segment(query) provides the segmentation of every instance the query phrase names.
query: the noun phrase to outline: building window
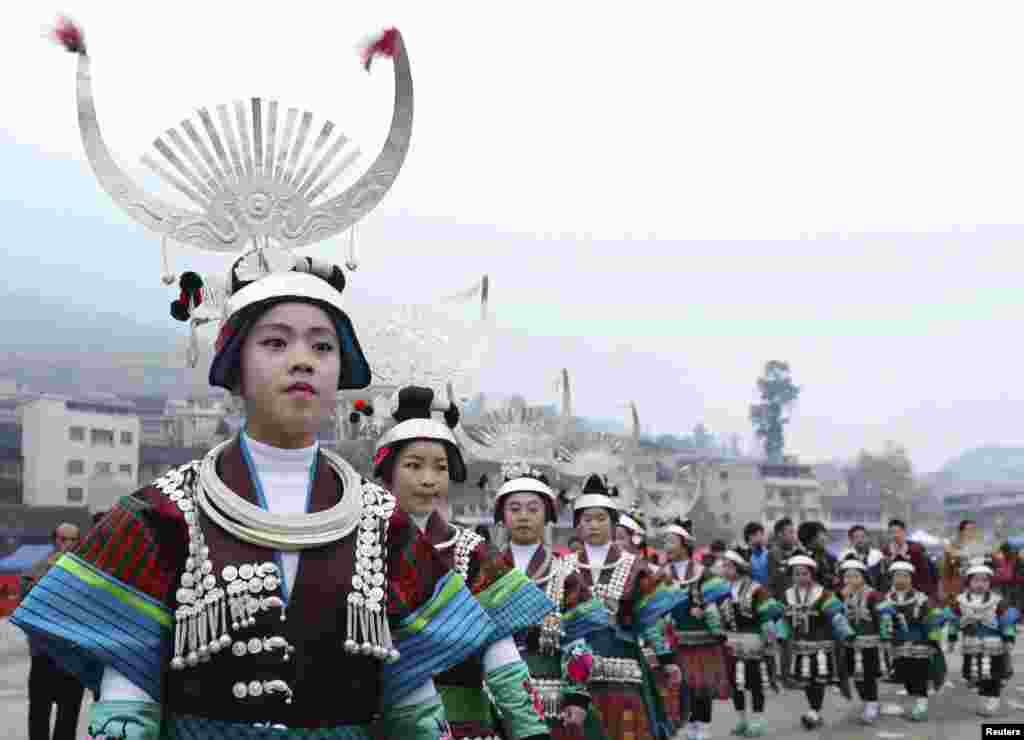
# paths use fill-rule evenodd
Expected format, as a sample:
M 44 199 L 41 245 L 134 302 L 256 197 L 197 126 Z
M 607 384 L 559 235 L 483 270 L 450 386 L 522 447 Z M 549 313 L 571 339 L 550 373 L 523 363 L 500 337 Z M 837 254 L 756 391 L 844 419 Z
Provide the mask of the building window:
M 80 426 L 73 426 L 69 428 L 69 440 L 75 442 L 84 442 L 85 438 L 85 428 Z
M 111 474 L 112 470 L 112 464 L 109 462 L 97 462 L 95 465 L 95 473 L 98 475 L 107 475 Z
M 67 464 L 67 475 L 80 475 L 84 474 L 84 460 L 69 460 Z
M 721 520 L 722 524 L 726 526 L 730 526 L 732 521 L 731 514 L 727 513 L 723 513 L 721 516 Z
M 92 446 L 114 446 L 114 433 L 112 430 L 104 429 L 91 429 L 91 442 Z
M 731 492 L 727 490 L 721 493 L 721 500 L 724 505 L 729 505 L 731 501 Z
M 773 487 L 766 487 L 765 500 L 768 501 L 773 501 L 775 497 L 775 491 Z
M 84 499 L 84 489 L 80 487 L 69 487 L 67 490 L 67 501 L 71 503 L 81 503 Z
M 133 436 L 132 432 L 128 431 L 122 431 L 120 434 L 120 440 L 122 445 L 131 445 L 133 442 Z
M 129 476 L 131 476 L 132 472 L 132 464 L 121 464 L 119 467 L 119 474 Z
M 726 471 L 721 471 L 719 475 L 719 477 L 720 481 L 724 482 L 728 481 L 728 472 Z

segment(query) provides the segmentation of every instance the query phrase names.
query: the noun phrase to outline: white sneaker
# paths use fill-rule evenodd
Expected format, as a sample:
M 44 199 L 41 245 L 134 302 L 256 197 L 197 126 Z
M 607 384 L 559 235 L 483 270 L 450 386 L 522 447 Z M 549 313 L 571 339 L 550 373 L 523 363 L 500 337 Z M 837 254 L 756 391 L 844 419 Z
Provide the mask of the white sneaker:
M 698 722 L 697 725 L 697 736 L 696 740 L 708 740 L 709 736 L 708 731 L 708 723 Z
M 879 716 L 880 711 L 878 702 L 866 702 L 864 706 L 863 715 L 862 719 L 865 724 L 873 724 Z
M 697 722 L 692 722 L 692 721 L 687 724 L 686 729 L 686 736 L 687 740 L 699 740 L 698 735 L 699 730 Z
M 998 712 L 1000 705 L 1000 699 L 997 697 L 980 697 L 978 714 L 982 716 L 989 717 L 993 716 Z

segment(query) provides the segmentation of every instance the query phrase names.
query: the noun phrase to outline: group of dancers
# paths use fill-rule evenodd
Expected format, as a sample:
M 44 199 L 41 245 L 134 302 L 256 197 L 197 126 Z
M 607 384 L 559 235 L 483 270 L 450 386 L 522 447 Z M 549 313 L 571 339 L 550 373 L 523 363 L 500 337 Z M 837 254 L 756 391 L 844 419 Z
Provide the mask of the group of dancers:
M 706 738 L 714 700 L 732 698 L 742 718 L 737 735 L 762 735 L 766 688 L 776 685 L 775 642 L 790 643 L 791 675 L 803 684 L 809 705 L 802 724 L 817 728 L 826 687 L 842 674 L 855 678 L 870 722 L 877 714 L 877 683 L 882 646 L 891 651 L 921 720 L 927 711 L 926 686 L 944 620 L 962 637 L 966 673 L 991 704 L 1009 671 L 1015 617 L 989 589 L 991 572 L 980 565 L 970 571 L 968 592 L 945 614 L 911 587 L 909 562 L 893 562 L 893 590 L 881 596 L 865 588 L 858 563 L 842 562 L 846 588 L 840 595 L 815 581 L 817 560 L 796 554 L 788 563 L 795 580 L 782 604 L 750 579 L 750 563 L 737 551 L 726 552 L 721 577 L 693 563 L 694 532 L 686 520 L 667 527 L 673 561 L 663 570 L 616 542 L 617 528 L 643 530 L 600 475 L 587 476 L 571 506 L 582 550 L 559 557 L 545 543 L 546 528 L 558 514 L 559 498 L 538 471 L 510 468 L 495 498 L 495 520 L 508 531 L 509 545 L 495 552 L 478 534 L 448 522 L 437 510 L 452 484 L 465 482 L 468 470 L 456 434 L 459 410 L 422 386 L 401 388 L 392 425 L 376 443 L 371 481 L 318 441 L 318 431 L 336 411 L 336 393 L 369 387 L 373 374 L 343 301 L 345 275 L 340 266 L 289 252 L 354 224 L 383 197 L 404 160 L 412 114 L 412 84 L 402 36 L 392 28 L 366 47 L 365 66 L 382 54 L 395 60 L 395 114 L 385 148 L 366 174 L 339 196 L 317 202 L 324 167 L 273 156 L 277 108 L 252 100 L 253 140 L 243 139 L 244 162 L 229 130 L 230 160 L 205 108 L 200 112 L 214 155 L 190 125 L 184 128 L 200 156 L 180 137 L 171 137 L 202 179 L 166 146 L 168 157 L 190 182 L 177 181 L 208 210 L 194 213 L 145 194 L 116 164 L 99 132 L 82 29 L 62 20 L 55 37 L 79 58 L 79 121 L 88 156 L 104 188 L 129 214 L 165 236 L 223 252 L 250 239 L 253 248 L 232 262 L 216 311 L 214 292 L 196 272 L 182 274 L 172 316 L 193 323 L 220 321 L 209 380 L 242 400 L 247 423 L 239 434 L 123 499 L 31 589 L 12 618 L 33 643 L 94 693 L 88 729 L 92 738 L 304 740 L 498 739 L 662 740 L 677 732 L 661 690 L 678 685 L 689 737 Z M 242 138 L 248 109 L 237 104 Z M 295 116 L 289 116 L 283 141 L 289 143 Z M 264 159 L 263 112 L 269 115 Z

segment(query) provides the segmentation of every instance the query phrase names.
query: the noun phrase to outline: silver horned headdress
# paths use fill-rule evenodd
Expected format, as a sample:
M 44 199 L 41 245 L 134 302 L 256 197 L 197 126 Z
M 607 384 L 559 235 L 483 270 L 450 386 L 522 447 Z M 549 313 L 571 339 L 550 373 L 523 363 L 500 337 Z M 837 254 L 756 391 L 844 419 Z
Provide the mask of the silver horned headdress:
M 53 34 L 67 50 L 78 54 L 77 92 L 80 129 L 87 156 L 101 185 L 121 208 L 141 224 L 175 241 L 215 252 L 231 252 L 275 246 L 288 250 L 333 237 L 354 225 L 379 203 L 395 181 L 409 148 L 413 114 L 413 91 L 410 67 L 401 34 L 392 28 L 371 43 L 363 54 L 366 67 L 376 54 L 394 58 L 395 78 L 394 111 L 389 135 L 379 156 L 362 176 L 343 192 L 326 200 L 320 196 L 352 162 L 348 156 L 328 170 L 348 138 L 339 133 L 328 147 L 336 124 L 325 121 L 310 150 L 302 157 L 314 114 L 291 108 L 285 113 L 283 131 L 278 139 L 278 102 L 252 98 L 249 106 L 238 100 L 233 106 L 237 137 L 228 105 L 217 106 L 220 132 L 207 108 L 199 108 L 198 115 L 210 146 L 188 118 L 180 123 L 183 134 L 171 128 L 153 146 L 178 175 L 147 156 L 142 160 L 199 207 L 199 211 L 176 207 L 145 192 L 116 164 L 101 135 L 91 84 L 91 65 L 81 29 L 62 17 Z
M 81 27 L 61 16 L 51 36 L 67 50 L 78 55 L 77 96 L 80 131 L 87 156 L 101 186 L 125 212 L 142 225 L 163 236 L 164 283 L 169 285 L 177 279 L 168 266 L 167 240 L 219 253 L 243 253 L 247 281 L 261 274 L 292 270 L 296 262 L 291 251 L 349 231 L 383 199 L 398 175 L 409 148 L 413 115 L 413 89 L 409 62 L 401 34 L 393 27 L 372 40 L 363 50 L 363 62 L 368 71 L 375 56 L 388 56 L 394 60 L 395 89 L 393 115 L 389 134 L 381 152 L 361 177 L 339 194 L 328 196 L 327 191 L 352 164 L 359 152 L 351 151 L 337 158 L 349 140 L 327 120 L 307 150 L 314 114 L 290 107 L 279 120 L 279 103 L 258 98 L 216 106 L 217 125 L 208 108 L 198 108 L 198 127 L 188 118 L 153 141 L 160 159 L 144 155 L 141 161 L 196 205 L 197 209 L 179 207 L 146 192 L 116 163 L 101 135 L 92 89 L 91 66 Z M 188 314 L 202 302 L 207 306 L 193 320 L 202 323 L 212 320 L 229 292 L 216 280 L 204 279 L 202 298 L 182 284 L 182 300 L 188 302 Z M 353 232 L 347 268 L 356 269 Z

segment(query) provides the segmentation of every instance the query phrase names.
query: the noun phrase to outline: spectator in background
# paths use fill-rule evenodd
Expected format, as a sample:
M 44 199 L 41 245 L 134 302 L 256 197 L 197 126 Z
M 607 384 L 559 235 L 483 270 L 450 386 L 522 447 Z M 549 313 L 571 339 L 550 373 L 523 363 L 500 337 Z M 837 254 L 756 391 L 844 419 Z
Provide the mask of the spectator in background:
M 866 567 L 862 573 L 869 586 L 875 589 L 878 584 L 874 581 L 877 574 L 876 566 L 882 561 L 883 556 L 881 550 L 872 547 L 868 541 L 866 528 L 858 524 L 851 527 L 848 531 L 848 546 L 839 553 L 838 559 L 840 563 L 849 556 L 855 557 Z
M 745 545 L 742 554 L 750 565 L 752 581 L 767 587 L 770 579 L 769 562 L 769 553 L 765 543 L 765 529 L 759 522 L 750 522 L 744 527 L 743 536 Z
M 789 559 L 801 551 L 799 545 L 796 534 L 796 528 L 790 518 L 786 517 L 777 521 L 774 527 L 774 539 L 769 552 L 769 589 L 775 598 L 781 602 L 785 597 L 785 591 L 792 585 L 790 572 L 788 566 Z
M 883 559 L 872 576 L 879 585 L 879 590 L 886 591 L 891 589 L 890 566 L 897 558 L 909 561 L 914 567 L 912 578 L 912 588 L 927 595 L 933 604 L 938 604 L 938 580 L 935 566 L 922 545 L 917 542 L 909 542 L 907 538 L 906 525 L 901 519 L 891 519 L 888 525 L 890 540 L 882 550 Z
M 51 740 L 50 723 L 53 704 L 57 705 L 57 716 L 52 735 L 52 740 L 75 740 L 84 689 L 83 685 L 72 675 L 61 670 L 47 654 L 32 649 L 28 688 L 29 702 L 28 722 L 29 726 L 29 740 Z M 80 530 L 75 524 L 63 523 L 54 530 L 55 550 L 47 558 L 36 563 L 23 578 L 23 597 L 44 577 L 62 555 L 75 549 L 80 541 Z
M 796 529 L 791 519 L 785 516 L 774 524 L 774 539 L 769 552 L 769 580 L 768 589 L 779 603 L 785 603 L 786 591 L 792 584 L 792 570 L 788 566 L 789 559 L 800 552 Z M 791 663 L 791 641 L 784 640 L 779 643 L 780 672 L 783 685 L 787 688 L 796 688 L 796 684 L 790 675 Z
M 722 576 L 721 567 L 721 562 L 724 557 L 727 550 L 727 544 L 722 540 L 718 539 L 713 541 L 710 546 L 709 552 L 705 555 L 702 564 L 711 574 L 718 576 Z

